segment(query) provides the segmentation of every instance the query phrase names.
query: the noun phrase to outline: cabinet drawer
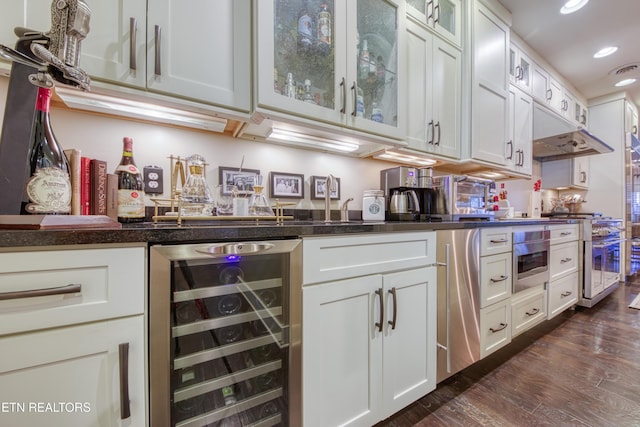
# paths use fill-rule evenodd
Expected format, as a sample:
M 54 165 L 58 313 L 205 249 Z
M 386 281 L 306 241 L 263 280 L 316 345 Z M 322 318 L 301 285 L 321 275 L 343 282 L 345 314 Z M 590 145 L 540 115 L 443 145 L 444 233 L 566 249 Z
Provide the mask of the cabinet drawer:
M 303 285 L 366 275 L 410 269 L 435 264 L 436 250 L 436 232 L 412 232 L 406 233 L 369 234 L 344 237 L 312 237 L 303 239 Z
M 579 258 L 578 257 L 578 242 L 568 242 L 551 246 L 550 251 L 550 280 L 552 281 L 571 273 L 578 271 Z
M 141 247 L 90 249 L 0 253 L 0 335 L 119 317 L 144 312 L 144 302 L 146 261 L 145 248 Z M 23 297 L 44 290 L 51 291 L 52 295 Z
M 514 298 L 512 301 L 512 333 L 514 337 L 545 320 L 547 316 L 546 309 L 546 293 L 545 288 L 541 287 L 537 289 L 529 291 L 525 291 L 526 295 L 521 298 Z
M 481 352 L 480 356 L 483 358 L 488 355 L 511 342 L 511 308 L 509 300 L 505 300 L 480 310 L 480 324 L 481 334 L 480 338 Z
M 480 276 L 481 286 L 480 290 L 481 302 L 481 308 L 503 300 L 507 298 L 511 295 L 512 285 L 512 266 L 513 262 L 510 252 L 480 258 L 480 264 L 481 272 Z
M 490 255 L 507 252 L 511 252 L 512 248 L 512 229 L 508 227 L 506 228 L 481 228 L 481 245 L 480 252 L 481 256 Z
M 573 305 L 577 303 L 579 290 L 579 277 L 578 272 L 576 272 L 550 283 L 548 301 L 548 319 L 552 318 Z
M 549 227 L 550 233 L 550 244 L 552 245 L 565 242 L 578 240 L 579 236 L 579 224 L 567 224 L 565 225 L 553 225 Z

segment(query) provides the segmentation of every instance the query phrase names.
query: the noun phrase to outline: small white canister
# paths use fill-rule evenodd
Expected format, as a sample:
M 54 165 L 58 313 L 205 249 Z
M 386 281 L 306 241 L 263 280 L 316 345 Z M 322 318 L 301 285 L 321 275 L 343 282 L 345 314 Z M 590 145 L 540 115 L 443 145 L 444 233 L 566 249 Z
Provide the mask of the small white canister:
M 365 190 L 363 194 L 363 200 L 362 219 L 365 221 L 384 221 L 385 217 L 385 199 L 383 190 Z

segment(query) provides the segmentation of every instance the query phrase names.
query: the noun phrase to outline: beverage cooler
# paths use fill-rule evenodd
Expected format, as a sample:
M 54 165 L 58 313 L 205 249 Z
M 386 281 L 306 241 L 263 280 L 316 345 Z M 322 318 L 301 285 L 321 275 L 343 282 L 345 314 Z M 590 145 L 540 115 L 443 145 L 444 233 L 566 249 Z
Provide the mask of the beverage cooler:
M 265 242 L 248 242 L 153 246 L 150 251 L 149 328 L 150 426 L 196 427 L 300 425 L 300 389 L 301 247 L 299 239 Z

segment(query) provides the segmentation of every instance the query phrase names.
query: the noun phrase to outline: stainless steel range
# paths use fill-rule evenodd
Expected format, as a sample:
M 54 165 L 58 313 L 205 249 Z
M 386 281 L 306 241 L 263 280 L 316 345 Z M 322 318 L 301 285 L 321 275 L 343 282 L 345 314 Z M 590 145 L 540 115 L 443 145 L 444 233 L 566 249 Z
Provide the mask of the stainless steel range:
M 594 217 L 590 219 L 586 218 L 582 220 L 581 235 L 581 242 L 583 246 L 583 280 L 582 293 L 578 305 L 590 308 L 618 288 L 618 284 L 622 277 L 623 252 L 623 243 L 626 239 L 622 236 L 623 226 L 622 219 Z

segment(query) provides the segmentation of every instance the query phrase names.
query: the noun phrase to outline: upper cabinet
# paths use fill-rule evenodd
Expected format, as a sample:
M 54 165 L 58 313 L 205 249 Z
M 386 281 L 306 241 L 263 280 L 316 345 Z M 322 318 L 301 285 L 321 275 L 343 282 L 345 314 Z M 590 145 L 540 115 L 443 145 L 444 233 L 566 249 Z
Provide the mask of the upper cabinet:
M 462 21 L 462 10 L 461 0 L 407 0 L 407 13 L 419 22 L 436 31 L 442 37 L 460 47 L 462 31 L 461 25 Z
M 530 177 L 532 173 L 532 166 L 533 110 L 533 102 L 531 97 L 514 85 L 511 85 L 509 93 L 510 97 L 509 110 L 510 116 L 509 123 L 510 149 L 507 155 L 508 165 L 511 170 Z
M 247 23 L 251 22 L 251 0 L 221 0 L 214 2 L 203 0 L 191 0 L 188 6 L 174 0 L 139 0 L 107 2 L 99 0 L 86 0 L 92 11 L 91 30 L 82 45 L 81 67 L 94 79 L 141 88 L 175 97 L 194 100 L 242 112 L 249 112 L 251 108 L 251 31 Z
M 289 0 L 257 1 L 257 50 L 256 73 L 258 85 L 257 111 L 270 118 L 272 112 L 303 118 L 400 140 L 405 137 L 404 105 L 399 101 L 405 99 L 404 50 L 405 2 L 390 0 Z
M 624 120 L 625 126 L 625 132 L 629 132 L 635 134 L 637 137 L 638 133 L 638 112 L 634 107 L 632 103 L 625 99 L 625 116 Z
M 14 32 L 14 28 L 19 27 L 23 27 L 44 32 L 49 31 L 51 27 L 51 20 L 50 16 L 51 0 L 13 0 L 8 2 L 4 2 L 2 8 L 2 14 L 0 14 L 0 44 L 12 48 L 16 47 L 17 37 Z M 0 58 L 0 67 L 6 68 L 10 68 L 10 63 Z
M 461 155 L 461 92 L 462 70 L 461 50 L 434 35 L 422 26 L 410 21 L 407 25 L 407 76 L 408 86 L 411 90 L 411 96 L 407 98 L 407 141 L 410 148 L 448 158 L 459 159 Z
M 516 85 L 527 93 L 531 93 L 532 71 L 532 61 L 520 48 L 512 43 L 509 50 L 509 72 L 510 82 Z
M 507 158 L 510 138 L 507 134 L 508 130 L 509 110 L 509 62 L 510 32 L 509 27 L 483 4 L 477 2 L 473 17 L 472 51 L 471 122 L 471 154 L 474 159 L 488 162 L 502 166 L 508 165 Z

